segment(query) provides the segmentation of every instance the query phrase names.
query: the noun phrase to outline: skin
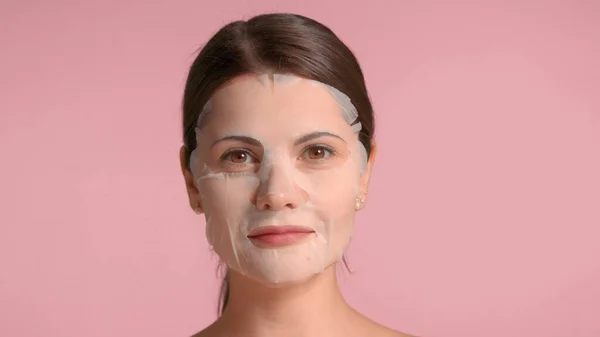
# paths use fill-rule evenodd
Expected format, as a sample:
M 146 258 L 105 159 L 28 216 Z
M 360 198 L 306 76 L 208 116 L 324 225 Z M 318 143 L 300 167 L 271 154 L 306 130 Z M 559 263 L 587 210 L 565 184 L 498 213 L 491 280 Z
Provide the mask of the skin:
M 227 309 L 214 323 L 194 336 L 198 337 L 243 336 L 247 337 L 280 336 L 298 337 L 319 336 L 409 336 L 380 325 L 356 311 L 346 303 L 338 286 L 335 267 L 348 243 L 352 232 L 354 213 L 364 207 L 364 202 L 356 204 L 357 198 L 365 200 L 376 151 L 375 141 L 366 165 L 362 162 L 356 146 L 358 141 L 355 133 L 341 115 L 338 103 L 322 88 L 303 81 L 285 86 L 264 85 L 251 74 L 234 80 L 216 92 L 212 99 L 213 109 L 198 136 L 198 145 L 190 171 L 184 164 L 185 147 L 180 150 L 180 159 L 191 208 L 207 213 L 207 235 L 215 250 L 230 267 L 230 299 Z M 327 226 L 326 245 L 308 242 L 291 247 L 279 248 L 277 254 L 249 244 L 237 244 L 245 238 L 233 239 L 243 228 L 245 214 L 241 209 L 262 214 L 294 214 L 304 208 L 318 211 L 319 216 L 304 219 L 315 219 L 314 229 L 322 222 Z M 206 168 L 217 174 L 239 173 L 258 174 L 266 149 L 276 149 L 268 174 L 250 184 L 233 180 L 222 189 L 224 179 L 197 179 Z M 243 134 L 256 139 L 259 143 L 245 142 L 238 139 L 221 141 L 218 146 L 210 146 L 230 134 Z M 300 136 L 322 131 L 336 136 L 322 136 L 302 144 L 296 144 Z M 324 152 L 321 144 L 338 150 L 336 157 Z M 279 272 L 289 265 L 298 266 L 285 272 L 269 273 L 271 269 Z M 243 253 L 250 261 L 240 262 L 237 256 Z M 273 286 L 276 279 L 290 281 Z M 224 157 L 232 148 L 239 151 Z M 305 259 L 313 262 L 302 264 Z

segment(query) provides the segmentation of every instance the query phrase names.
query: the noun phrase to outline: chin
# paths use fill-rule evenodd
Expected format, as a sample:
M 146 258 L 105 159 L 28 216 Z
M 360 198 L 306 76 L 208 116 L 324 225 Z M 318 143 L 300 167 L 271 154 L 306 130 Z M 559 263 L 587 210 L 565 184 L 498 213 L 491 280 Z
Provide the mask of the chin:
M 325 268 L 322 267 L 311 270 L 306 270 L 300 271 L 296 270 L 292 272 L 288 269 L 288 270 L 278 272 L 272 269 L 267 270 L 263 270 L 263 272 L 253 273 L 241 273 L 245 276 L 262 285 L 273 288 L 283 288 L 294 285 L 305 283 L 317 277 L 327 271 L 330 267 L 335 266 L 336 262 L 328 264 Z
M 323 272 L 313 272 L 311 273 L 301 273 L 292 274 L 274 273 L 270 273 L 266 275 L 260 275 L 244 273 L 242 274 L 256 282 L 268 287 L 275 288 L 282 288 L 297 284 L 303 283 L 308 281 L 313 278 L 322 273 Z

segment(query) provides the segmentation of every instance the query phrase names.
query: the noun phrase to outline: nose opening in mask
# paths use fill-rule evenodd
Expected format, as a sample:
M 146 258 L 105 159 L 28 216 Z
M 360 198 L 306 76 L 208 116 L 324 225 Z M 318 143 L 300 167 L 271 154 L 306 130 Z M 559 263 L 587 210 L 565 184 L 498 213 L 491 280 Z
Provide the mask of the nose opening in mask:
M 261 181 L 258 187 L 256 198 L 256 206 L 259 211 L 278 211 L 286 209 L 296 209 L 302 206 L 307 201 L 308 195 L 296 182 L 294 178 L 293 169 L 284 163 L 275 163 L 272 157 L 263 161 L 263 166 L 260 173 Z

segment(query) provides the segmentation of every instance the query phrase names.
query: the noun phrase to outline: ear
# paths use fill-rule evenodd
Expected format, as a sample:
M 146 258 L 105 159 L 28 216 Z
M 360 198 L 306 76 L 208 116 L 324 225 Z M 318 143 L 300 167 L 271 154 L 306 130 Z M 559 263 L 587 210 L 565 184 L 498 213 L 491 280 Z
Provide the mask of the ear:
M 203 212 L 200 198 L 200 194 L 198 189 L 195 183 L 193 175 L 190 170 L 186 162 L 186 158 L 188 151 L 185 145 L 180 148 L 179 155 L 181 169 L 184 179 L 186 188 L 188 195 L 190 207 L 193 209 L 195 213 L 200 214 Z
M 369 156 L 366 167 L 364 171 L 361 176 L 359 186 L 359 195 L 357 196 L 356 211 L 361 210 L 365 206 L 367 198 L 369 184 L 372 170 L 376 156 L 377 148 L 375 140 L 372 137 L 371 142 L 371 148 Z

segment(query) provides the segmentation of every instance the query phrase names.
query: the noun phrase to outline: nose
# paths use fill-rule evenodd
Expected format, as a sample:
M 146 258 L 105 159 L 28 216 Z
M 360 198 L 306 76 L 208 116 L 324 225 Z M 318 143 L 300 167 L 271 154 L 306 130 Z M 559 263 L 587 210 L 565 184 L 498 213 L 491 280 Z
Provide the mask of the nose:
M 275 211 L 287 209 L 296 209 L 306 202 L 307 198 L 306 192 L 299 187 L 295 182 L 293 178 L 290 174 L 286 174 L 283 169 L 278 169 L 273 167 L 269 173 L 268 178 L 260 184 L 257 192 L 256 203 L 257 209 L 263 211 Z

